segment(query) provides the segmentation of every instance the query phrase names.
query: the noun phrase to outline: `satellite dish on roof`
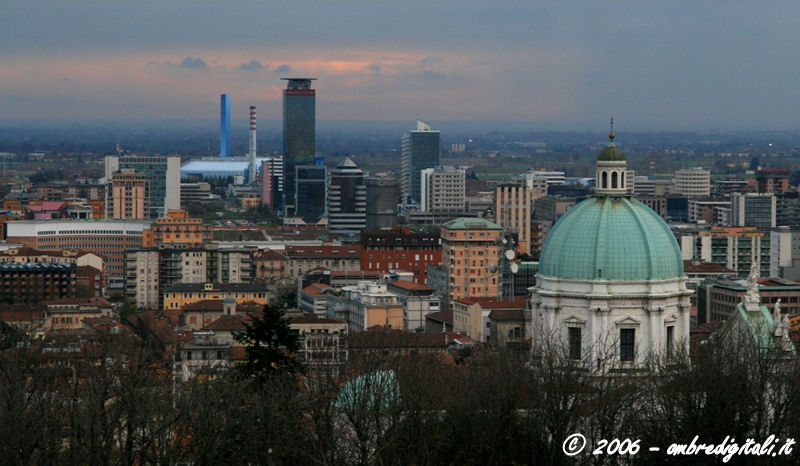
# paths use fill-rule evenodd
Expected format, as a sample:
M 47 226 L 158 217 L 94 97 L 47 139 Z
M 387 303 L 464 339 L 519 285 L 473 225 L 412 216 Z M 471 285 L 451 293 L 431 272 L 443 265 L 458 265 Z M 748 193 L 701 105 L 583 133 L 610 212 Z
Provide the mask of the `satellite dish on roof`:
M 515 256 L 515 252 L 513 250 L 509 249 L 510 250 L 506 250 L 504 254 L 505 254 L 506 259 L 511 260 L 513 260 Z
M 512 263 L 510 266 L 510 271 L 514 274 L 515 274 L 519 271 L 519 267 L 517 263 Z
M 495 273 L 496 272 L 498 268 L 496 264 L 491 264 L 489 267 L 489 269 L 491 273 Z
M 505 238 L 503 238 L 502 241 L 503 244 L 507 244 L 507 239 Z

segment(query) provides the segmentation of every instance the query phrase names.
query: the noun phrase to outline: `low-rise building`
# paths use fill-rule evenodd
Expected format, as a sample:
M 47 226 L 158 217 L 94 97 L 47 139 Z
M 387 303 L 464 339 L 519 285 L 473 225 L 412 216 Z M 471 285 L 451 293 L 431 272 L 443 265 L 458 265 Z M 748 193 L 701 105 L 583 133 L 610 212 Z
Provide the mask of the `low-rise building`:
M 491 323 L 488 315 L 494 310 L 505 311 L 514 310 L 521 311 L 525 309 L 527 299 L 522 297 L 511 300 L 501 300 L 496 298 L 480 297 L 466 297 L 453 300 L 453 331 L 464 333 L 476 341 L 489 342 L 491 338 Z M 525 335 L 530 335 L 530 329 L 526 330 Z
M 299 277 L 304 273 L 319 267 L 323 267 L 335 271 L 360 271 L 361 257 L 363 253 L 363 248 L 359 246 L 287 246 L 285 251 L 288 261 L 288 277 Z
M 234 298 L 239 305 L 251 301 L 260 305 L 266 305 L 269 300 L 269 290 L 264 286 L 246 283 L 215 283 L 182 283 L 171 286 L 165 290 L 163 300 L 163 309 L 181 309 L 188 304 L 206 300 L 217 300 L 221 301 L 228 297 Z
M 387 283 L 387 292 L 396 295 L 403 308 L 403 329 L 407 331 L 421 331 L 425 329 L 426 316 L 431 313 L 439 311 L 439 305 L 441 297 L 430 287 L 412 282 L 399 280 Z

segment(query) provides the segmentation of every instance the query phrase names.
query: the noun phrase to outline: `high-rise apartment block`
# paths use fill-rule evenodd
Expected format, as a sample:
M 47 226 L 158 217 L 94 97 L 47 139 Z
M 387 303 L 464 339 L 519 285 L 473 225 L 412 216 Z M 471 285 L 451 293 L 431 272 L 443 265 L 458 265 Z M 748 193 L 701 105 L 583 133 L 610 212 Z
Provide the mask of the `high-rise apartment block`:
M 402 193 L 405 198 L 411 198 L 416 202 L 420 202 L 421 189 L 420 172 L 424 169 L 438 167 L 440 154 L 440 132 L 432 130 L 430 124 L 417 120 L 417 130 L 408 131 L 404 133 L 402 139 L 401 165 L 402 175 Z
M 690 197 L 706 197 L 710 195 L 710 171 L 699 167 L 679 170 L 675 172 L 674 182 L 675 186 L 675 193 Z
M 230 125 L 231 120 L 230 116 L 231 108 L 230 94 L 222 94 L 220 98 L 220 157 L 230 157 Z
M 142 220 L 150 217 L 150 181 L 147 176 L 132 169 L 123 169 L 122 171 L 113 173 L 110 180 L 106 183 L 107 197 L 110 201 L 106 206 L 106 219 L 129 219 Z
M 327 201 L 328 209 L 328 229 L 334 233 L 358 233 L 366 228 L 366 186 L 364 173 L 350 158 L 346 159 L 330 172 Z
M 464 212 L 465 204 L 465 172 L 464 168 L 446 167 L 439 167 L 420 170 L 420 201 L 419 206 L 421 211 L 430 212 Z
M 458 218 L 442 225 L 441 229 L 442 251 L 442 263 L 447 273 L 447 295 L 444 300 L 450 306 L 455 299 L 470 297 L 483 297 L 498 298 L 500 294 L 500 277 L 499 270 L 500 238 L 502 234 L 502 227 L 487 220 L 476 218 Z
M 180 167 L 181 162 L 179 156 L 105 156 L 105 178 L 107 184 L 112 181 L 114 173 L 125 171 L 134 171 L 145 176 L 149 181 L 149 187 L 150 199 L 149 204 L 151 217 L 164 217 L 168 210 L 175 210 L 180 209 Z M 113 204 L 113 190 L 106 189 L 106 205 Z
M 767 168 L 769 169 L 759 169 L 756 173 L 757 189 L 759 193 L 769 193 L 782 194 L 788 192 L 790 189 L 790 179 L 791 171 L 787 169 Z
M 530 254 L 532 212 L 534 196 L 533 191 L 523 183 L 503 183 L 496 186 L 495 191 L 495 222 L 508 231 L 515 233 L 517 237 L 517 252 L 526 254 Z M 537 191 L 537 197 L 541 197 L 541 192 Z
M 261 162 L 262 196 L 262 204 L 268 206 L 275 212 L 281 211 L 283 207 L 284 187 L 284 169 L 283 162 L 284 158 L 281 156 L 272 156 Z
M 285 181 L 284 186 L 289 190 L 285 193 L 284 205 L 290 212 L 294 212 L 295 202 L 295 165 L 313 165 L 316 151 L 315 144 L 315 89 L 311 89 L 311 81 L 317 78 L 281 78 L 287 81 L 287 87 L 283 93 L 283 148 Z
M 737 227 L 750 226 L 755 227 L 760 231 L 767 232 L 776 226 L 776 197 L 771 193 L 733 193 L 731 196 L 731 209 L 730 226 Z

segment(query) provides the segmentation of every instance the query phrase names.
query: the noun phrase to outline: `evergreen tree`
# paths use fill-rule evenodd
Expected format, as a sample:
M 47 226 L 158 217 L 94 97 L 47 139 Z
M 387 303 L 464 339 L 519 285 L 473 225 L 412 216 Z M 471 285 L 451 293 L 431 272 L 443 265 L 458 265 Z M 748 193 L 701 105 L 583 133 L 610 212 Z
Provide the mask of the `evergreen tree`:
M 284 297 L 279 303 L 265 305 L 263 315 L 251 315 L 251 321 L 245 324 L 245 331 L 234 334 L 236 341 L 246 346 L 247 358 L 247 363 L 242 366 L 242 374 L 246 377 L 264 381 L 278 375 L 299 373 L 302 369 L 295 356 L 299 348 L 297 334 L 290 328 L 289 321 L 285 316 L 289 301 L 288 297 Z

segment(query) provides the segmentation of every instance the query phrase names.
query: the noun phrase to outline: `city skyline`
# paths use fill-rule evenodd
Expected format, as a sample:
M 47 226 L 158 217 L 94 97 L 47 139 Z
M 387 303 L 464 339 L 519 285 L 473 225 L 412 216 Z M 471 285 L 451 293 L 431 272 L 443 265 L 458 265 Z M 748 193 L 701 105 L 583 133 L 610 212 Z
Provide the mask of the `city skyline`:
M 793 89 L 800 66 L 786 56 L 800 41 L 795 26 L 800 18 L 800 7 L 790 2 L 772 3 L 766 8 L 755 2 L 724 4 L 716 2 L 548 2 L 542 3 L 461 1 L 456 9 L 451 3 L 383 2 L 366 4 L 346 1 L 289 3 L 241 1 L 222 9 L 217 2 L 102 3 L 78 1 L 63 3 L 31 3 L 0 5 L 0 37 L 6 46 L 0 53 L 0 118 L 214 119 L 220 93 L 229 93 L 240 106 L 232 110 L 233 119 L 245 119 L 248 105 L 257 105 L 266 120 L 279 118 L 283 77 L 317 76 L 319 120 L 406 120 L 527 121 L 582 130 L 614 113 L 630 130 L 795 129 L 800 123 L 800 109 Z

